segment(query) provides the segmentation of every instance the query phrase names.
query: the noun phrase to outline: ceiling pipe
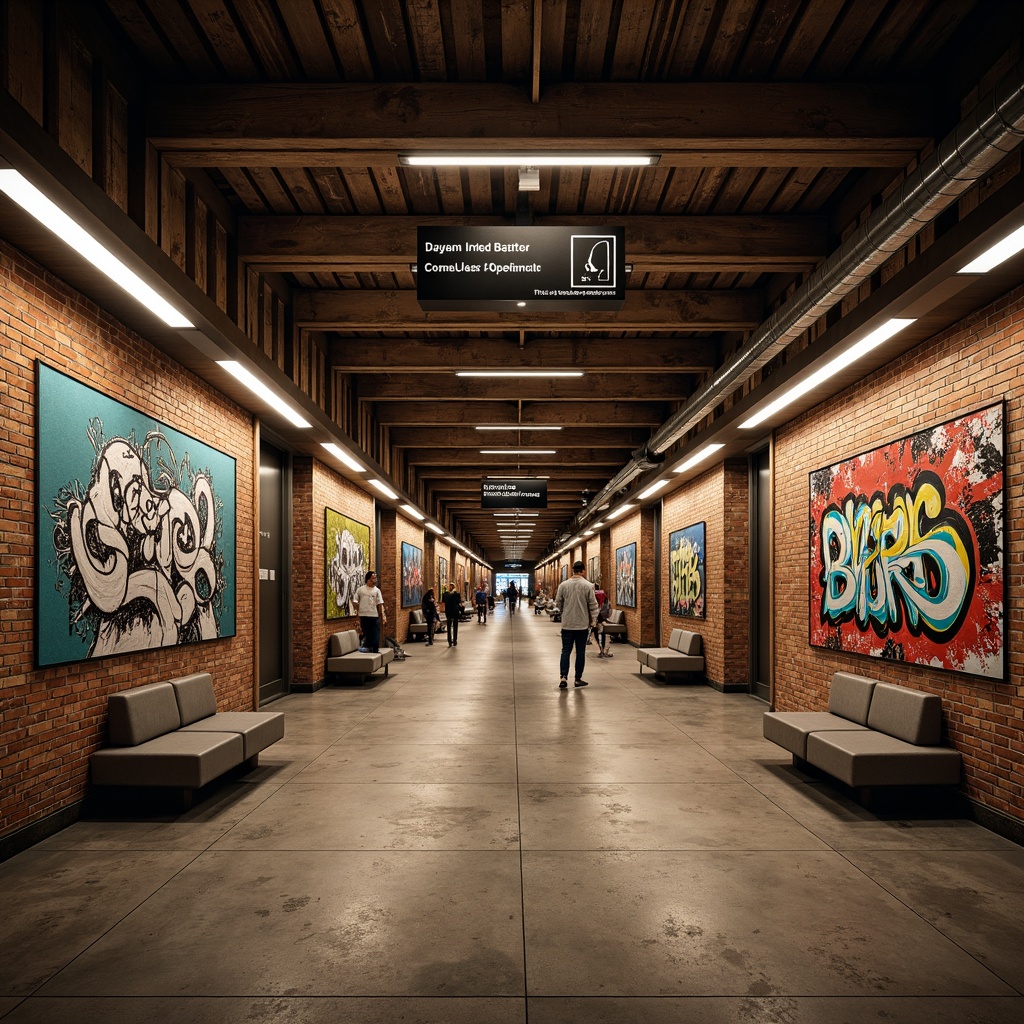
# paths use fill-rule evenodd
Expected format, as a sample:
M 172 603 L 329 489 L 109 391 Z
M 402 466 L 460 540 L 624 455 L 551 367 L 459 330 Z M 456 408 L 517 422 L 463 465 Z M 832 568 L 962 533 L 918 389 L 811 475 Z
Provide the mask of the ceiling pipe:
M 661 427 L 589 504 L 592 510 L 611 500 L 650 466 L 652 453 L 661 455 L 703 419 L 730 392 L 741 385 L 870 276 L 929 223 L 1024 140 L 1024 61 L 1018 62 L 996 86 L 903 182 L 850 238 L 822 263 L 782 306 L 761 325 L 738 353 L 693 393 L 682 408 Z M 593 514 L 588 510 L 576 516 L 573 533 Z

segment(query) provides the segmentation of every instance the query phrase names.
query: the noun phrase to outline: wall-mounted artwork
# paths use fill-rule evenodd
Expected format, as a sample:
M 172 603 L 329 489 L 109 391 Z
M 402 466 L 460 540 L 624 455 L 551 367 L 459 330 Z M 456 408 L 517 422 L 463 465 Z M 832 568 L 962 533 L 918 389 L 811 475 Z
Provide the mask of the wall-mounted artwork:
M 810 645 L 997 679 L 1005 679 L 1004 504 L 1004 407 L 1001 403 L 909 436 L 810 474 Z
M 705 523 L 701 522 L 670 533 L 669 538 L 669 615 L 694 618 L 704 618 L 706 613 L 705 602 Z
M 599 556 L 591 556 L 588 560 L 588 567 L 587 578 L 594 584 L 596 588 L 601 589 L 599 560 Z
M 457 592 L 465 598 L 468 596 L 466 589 L 466 568 L 465 563 L 455 560 L 455 579 Z
M 560 581 L 564 581 L 568 579 L 568 564 L 562 564 L 560 570 Z
M 615 554 L 615 602 L 617 607 L 636 607 L 636 542 L 617 548 Z
M 357 615 L 356 590 L 363 584 L 370 557 L 370 528 L 327 507 L 325 511 L 326 619 L 333 619 Z
M 423 586 L 422 569 L 422 549 L 406 542 L 401 543 L 401 573 L 402 577 L 401 608 L 417 606 L 421 603 Z
M 236 474 L 235 459 L 39 362 L 37 402 L 38 422 L 37 481 L 36 656 L 39 667 L 144 650 L 235 636 Z
M 438 561 L 438 598 L 447 591 L 448 581 L 448 561 L 444 556 L 439 556 Z

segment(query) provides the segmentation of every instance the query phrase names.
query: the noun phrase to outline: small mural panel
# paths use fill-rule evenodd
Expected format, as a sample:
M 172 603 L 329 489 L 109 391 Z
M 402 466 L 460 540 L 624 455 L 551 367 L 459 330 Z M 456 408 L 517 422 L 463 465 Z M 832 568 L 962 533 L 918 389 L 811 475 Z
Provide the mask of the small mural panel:
M 693 618 L 704 618 L 706 613 L 705 600 L 705 546 L 706 524 L 701 522 L 670 533 L 669 541 L 669 615 Z
M 36 627 L 37 665 L 44 666 L 221 638 L 235 635 L 235 459 L 39 362 L 38 367 L 38 402 Z
M 998 404 L 906 437 L 810 474 L 810 645 L 997 679 L 1005 679 L 1004 506 L 1004 406 Z
M 370 557 L 370 528 L 366 525 L 351 519 L 328 507 L 325 511 L 326 619 L 335 619 L 358 614 L 355 593 L 363 583 Z
M 617 607 L 636 607 L 636 542 L 617 548 L 615 552 L 615 602 Z

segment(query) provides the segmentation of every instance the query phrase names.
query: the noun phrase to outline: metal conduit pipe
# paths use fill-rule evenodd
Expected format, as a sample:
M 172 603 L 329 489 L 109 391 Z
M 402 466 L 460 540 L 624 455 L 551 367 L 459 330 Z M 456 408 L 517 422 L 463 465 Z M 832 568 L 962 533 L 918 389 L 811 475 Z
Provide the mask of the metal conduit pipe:
M 593 500 L 591 508 L 598 508 L 649 467 L 652 455 L 661 455 L 712 410 L 728 392 L 739 386 L 866 279 L 972 185 L 1024 140 L 1024 61 L 1018 62 L 977 106 L 903 182 L 847 241 L 820 265 L 794 294 L 759 327 L 743 348 L 692 395 L 681 410 L 665 423 Z

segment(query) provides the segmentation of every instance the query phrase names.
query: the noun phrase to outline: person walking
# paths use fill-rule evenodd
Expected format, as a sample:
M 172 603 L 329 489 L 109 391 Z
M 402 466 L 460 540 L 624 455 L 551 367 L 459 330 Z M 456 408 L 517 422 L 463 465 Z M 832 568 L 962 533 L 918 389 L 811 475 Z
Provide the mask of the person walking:
M 518 591 L 514 583 L 515 582 L 510 582 L 507 589 L 507 597 L 509 613 L 510 616 L 514 615 L 516 605 L 518 598 Z
M 560 660 L 560 674 L 559 689 L 566 689 L 571 650 L 575 647 L 575 687 L 582 687 L 588 685 L 582 677 L 585 665 L 585 647 L 591 627 L 596 625 L 598 610 L 594 585 L 585 579 L 585 563 L 577 559 L 573 564 L 573 576 L 561 583 L 556 591 L 555 602 L 560 615 L 562 644 Z
M 435 597 L 434 588 L 429 588 L 424 594 L 421 602 L 421 606 L 427 626 L 427 645 L 433 645 L 433 637 L 435 630 L 435 624 L 439 616 Z
M 356 590 L 355 597 L 362 636 L 362 647 L 374 653 L 379 652 L 381 627 L 386 623 L 383 596 L 377 585 L 376 573 L 372 570 L 365 573 L 364 584 Z
M 462 601 L 461 595 L 457 592 L 455 583 L 449 583 L 449 589 L 442 597 L 447 623 L 447 635 L 449 647 L 457 646 L 458 640 L 458 627 L 460 619 Z
M 475 592 L 475 600 L 478 618 L 478 623 L 487 624 L 487 613 L 488 609 L 487 598 L 487 591 L 482 581 L 478 585 Z
M 606 649 L 606 637 L 604 626 L 611 614 L 611 602 L 604 590 L 598 590 L 595 595 L 599 605 L 597 624 L 594 631 L 596 635 L 599 647 L 598 658 L 611 658 L 615 656 Z

